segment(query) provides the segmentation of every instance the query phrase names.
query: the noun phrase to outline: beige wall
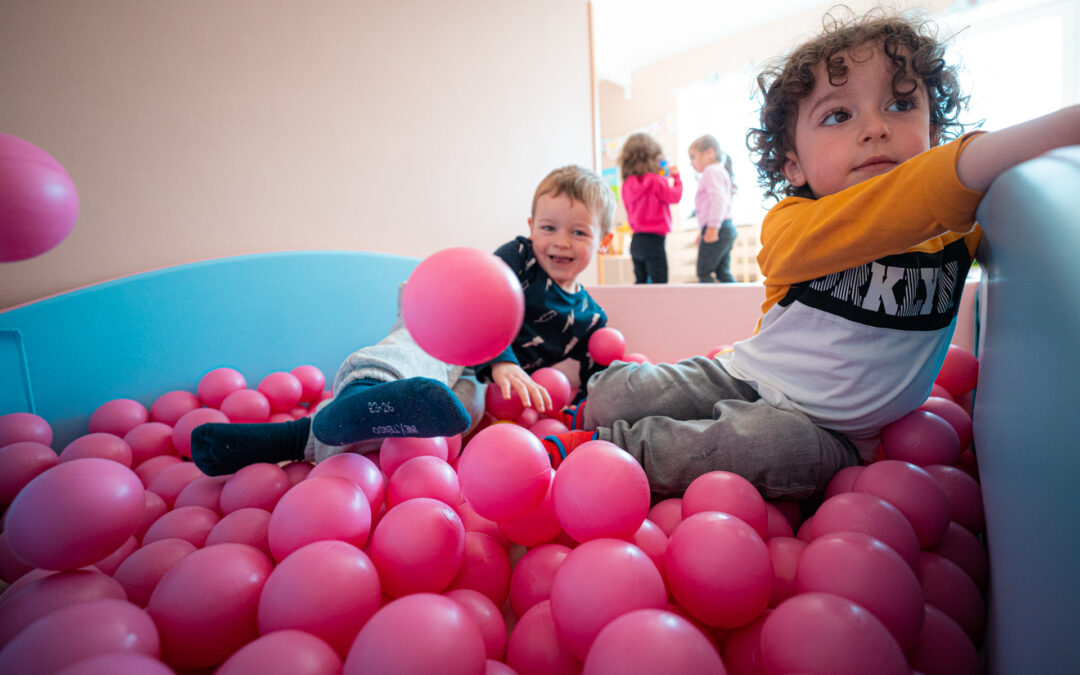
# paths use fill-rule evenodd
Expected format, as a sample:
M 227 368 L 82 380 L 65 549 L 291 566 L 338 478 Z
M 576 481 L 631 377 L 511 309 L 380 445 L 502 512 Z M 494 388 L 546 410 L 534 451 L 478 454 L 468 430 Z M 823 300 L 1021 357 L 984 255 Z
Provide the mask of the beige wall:
M 54 250 L 31 260 L 0 264 L 0 308 L 90 283 L 171 264 L 257 251 L 343 248 L 422 256 L 449 246 L 465 245 L 490 250 L 525 230 L 533 188 L 548 170 L 566 163 L 593 163 L 588 25 L 586 0 L 504 1 L 374 0 L 4 0 L 0 5 L 0 130 L 38 144 L 65 165 L 80 194 L 80 214 L 71 235 Z

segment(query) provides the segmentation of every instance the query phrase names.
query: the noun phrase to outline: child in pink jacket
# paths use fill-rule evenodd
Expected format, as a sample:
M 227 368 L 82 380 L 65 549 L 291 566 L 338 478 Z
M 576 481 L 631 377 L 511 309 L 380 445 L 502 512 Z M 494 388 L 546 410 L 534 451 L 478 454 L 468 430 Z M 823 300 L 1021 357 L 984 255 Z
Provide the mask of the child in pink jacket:
M 682 181 L 676 166 L 667 166 L 667 172 L 673 180 L 669 185 L 668 177 L 660 175 L 663 154 L 659 143 L 648 134 L 636 133 L 629 137 L 623 147 L 619 162 L 623 178 L 622 197 L 633 234 L 630 247 L 636 283 L 668 283 L 668 269 L 665 244 L 666 235 L 671 229 L 671 216 L 670 205 L 679 201 L 682 195 Z

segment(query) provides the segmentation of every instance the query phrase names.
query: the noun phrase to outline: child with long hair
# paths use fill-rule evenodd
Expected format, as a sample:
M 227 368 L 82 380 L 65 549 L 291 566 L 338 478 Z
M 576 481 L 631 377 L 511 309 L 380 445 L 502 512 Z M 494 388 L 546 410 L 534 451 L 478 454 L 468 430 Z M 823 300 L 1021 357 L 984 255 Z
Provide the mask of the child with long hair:
M 682 180 L 676 165 L 667 166 L 666 171 L 671 177 L 671 183 L 662 173 L 663 152 L 658 142 L 646 133 L 635 133 L 628 137 L 623 147 L 619 160 L 623 181 L 621 192 L 630 228 L 633 232 L 630 248 L 636 283 L 668 283 L 668 266 L 666 254 L 666 235 L 671 229 L 670 205 L 678 202 L 682 195 Z

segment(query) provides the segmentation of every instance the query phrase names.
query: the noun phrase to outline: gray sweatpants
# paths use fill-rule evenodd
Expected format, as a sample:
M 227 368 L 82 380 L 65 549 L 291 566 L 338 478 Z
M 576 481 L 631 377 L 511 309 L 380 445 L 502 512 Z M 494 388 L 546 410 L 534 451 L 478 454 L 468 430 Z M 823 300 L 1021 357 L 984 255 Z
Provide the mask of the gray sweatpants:
M 844 436 L 819 427 L 803 413 L 779 409 L 764 402 L 750 385 L 729 375 L 716 361 L 700 355 L 677 363 L 645 364 L 617 362 L 590 378 L 588 403 L 585 407 L 585 429 L 598 429 L 600 438 L 623 448 L 642 464 L 654 493 L 662 495 L 680 494 L 696 477 L 714 470 L 730 471 L 746 478 L 767 498 L 801 499 L 822 491 L 837 471 L 861 461 L 854 447 Z

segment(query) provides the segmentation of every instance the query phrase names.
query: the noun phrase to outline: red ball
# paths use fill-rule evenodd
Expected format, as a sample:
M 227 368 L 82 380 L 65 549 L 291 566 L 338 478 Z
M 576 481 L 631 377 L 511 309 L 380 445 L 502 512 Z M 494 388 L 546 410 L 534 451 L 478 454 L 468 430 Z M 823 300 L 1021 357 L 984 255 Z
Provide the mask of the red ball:
M 115 399 L 102 404 L 91 414 L 88 425 L 88 432 L 93 433 L 109 433 L 122 438 L 127 433 L 134 427 L 149 421 L 149 412 L 140 402 L 130 399 Z
M 6 508 L 15 498 L 18 493 L 33 479 L 45 471 L 57 465 L 59 456 L 48 445 L 35 441 L 18 441 L 0 447 L 0 509 Z
M 978 360 L 971 351 L 950 343 L 943 364 L 934 382 L 943 386 L 954 399 L 960 399 L 975 387 L 978 379 Z
M 589 441 L 576 448 L 561 464 L 555 475 L 552 487 L 552 495 L 556 517 L 563 530 L 578 542 L 607 537 L 629 540 L 639 528 L 649 512 L 651 495 L 647 477 L 641 465 L 628 453 L 608 441 Z
M 498 420 L 515 420 L 521 415 L 525 408 L 517 392 L 511 391 L 510 399 L 504 398 L 501 389 L 493 383 L 488 385 L 485 391 L 485 410 Z
M 308 478 L 290 488 L 279 500 L 272 512 L 268 525 L 268 542 L 274 559 L 280 561 L 294 551 L 309 543 L 324 540 L 342 540 L 361 549 L 367 542 L 372 520 L 371 508 L 359 486 L 348 480 L 334 476 Z
M 341 658 L 326 642 L 305 631 L 286 629 L 265 634 L 242 647 L 234 653 L 218 668 L 214 671 L 214 675 L 248 675 L 255 672 L 264 675 L 336 675 L 341 672 Z
M 551 466 L 550 460 L 539 439 L 528 431 L 512 424 L 497 424 L 481 430 L 468 442 L 461 455 L 458 466 L 458 472 L 462 493 L 479 515 L 494 521 L 513 520 L 526 516 L 540 504 L 548 490 Z
M 659 609 L 640 609 L 623 614 L 606 625 L 597 636 L 584 661 L 583 675 L 647 675 L 655 673 L 670 673 L 710 675 L 726 672 L 717 649 L 697 626 L 679 615 Z
M 727 471 L 710 471 L 694 479 L 687 488 L 682 498 L 682 515 L 684 519 L 697 513 L 708 511 L 717 511 L 727 513 L 741 519 L 752 527 L 764 539 L 768 525 L 768 514 L 764 500 L 755 487 L 743 477 Z
M 448 587 L 460 570 L 464 559 L 466 534 L 460 518 L 453 508 L 438 500 L 427 498 L 416 498 L 404 502 L 386 512 L 372 534 L 369 552 L 381 579 L 384 593 L 392 597 L 422 592 L 440 592 Z
M 967 448 L 972 441 L 972 423 L 971 414 L 953 400 L 931 395 L 918 409 L 936 414 L 946 420 L 956 431 L 962 448 Z
M 856 479 L 853 484 L 854 491 L 876 495 L 892 504 L 905 515 L 914 528 L 921 547 L 925 548 L 935 545 L 943 538 L 951 518 L 947 496 L 940 484 L 925 470 L 911 463 L 893 460 L 882 460 L 869 465 Z
M 962 448 L 959 436 L 953 425 L 938 415 L 923 409 L 918 409 L 883 427 L 881 434 L 881 443 L 885 456 L 889 459 L 910 462 L 919 466 L 934 464 L 952 465 L 957 462 Z
M 546 389 L 551 399 L 552 404 L 551 411 L 560 411 L 571 401 L 571 385 L 566 375 L 561 371 L 552 367 L 545 367 L 534 371 L 530 376 L 533 381 Z
M 52 428 L 45 419 L 33 413 L 16 412 L 0 415 L 0 448 L 16 442 L 29 441 L 40 443 L 47 446 L 51 445 L 53 438 Z
M 604 327 L 595 331 L 589 339 L 588 348 L 589 354 L 598 365 L 606 366 L 616 360 L 621 360 L 625 353 L 626 347 L 625 338 L 621 332 L 616 329 L 608 327 Z
M 410 334 L 421 348 L 439 360 L 458 365 L 475 365 L 489 361 L 504 351 L 518 333 L 524 317 L 524 295 L 519 281 L 506 263 L 495 255 L 469 248 L 457 247 L 442 250 L 427 257 L 411 273 L 401 295 L 401 311 L 404 322 Z

